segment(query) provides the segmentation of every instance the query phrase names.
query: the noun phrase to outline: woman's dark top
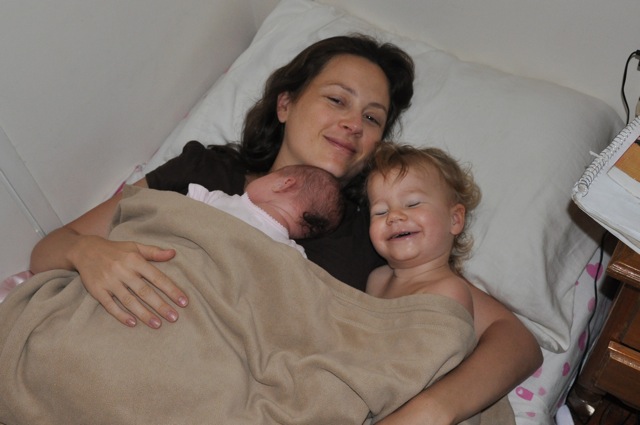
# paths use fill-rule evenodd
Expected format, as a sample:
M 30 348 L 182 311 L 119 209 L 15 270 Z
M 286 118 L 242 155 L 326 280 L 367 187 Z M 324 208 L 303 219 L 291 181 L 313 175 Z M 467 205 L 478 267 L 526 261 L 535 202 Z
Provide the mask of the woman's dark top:
M 368 273 L 385 262 L 375 251 L 368 237 L 369 215 L 365 208 L 359 208 L 355 202 L 345 197 L 345 216 L 340 226 L 331 234 L 319 238 L 296 241 L 303 246 L 309 259 L 323 268 L 336 278 L 360 290 L 365 290 Z M 184 148 L 181 154 L 146 175 L 147 184 L 152 189 L 169 190 L 186 194 L 190 183 L 197 183 L 211 190 L 220 190 L 230 195 L 242 194 L 244 190 L 245 176 L 246 172 L 240 160 L 224 150 L 205 147 L 197 141 L 190 141 Z

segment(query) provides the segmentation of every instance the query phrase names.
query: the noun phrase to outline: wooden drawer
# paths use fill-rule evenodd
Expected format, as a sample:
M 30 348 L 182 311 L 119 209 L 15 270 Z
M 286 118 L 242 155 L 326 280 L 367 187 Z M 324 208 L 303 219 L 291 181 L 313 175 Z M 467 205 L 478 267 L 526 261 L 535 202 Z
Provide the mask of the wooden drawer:
M 640 297 L 639 295 L 640 291 L 636 288 L 629 288 L 629 291 L 625 295 L 629 296 L 636 299 L 635 305 L 631 307 L 631 310 L 629 315 L 628 324 L 621 337 L 621 342 L 625 345 L 632 348 L 637 351 L 640 351 Z
M 603 390 L 625 401 L 633 407 L 640 408 L 640 352 L 634 350 L 616 342 L 611 341 L 608 346 L 608 355 L 597 381 L 597 386 Z
M 608 275 L 620 281 L 620 286 L 605 325 L 567 400 L 572 412 L 584 423 L 596 411 L 594 418 L 602 417 L 603 396 L 609 392 L 617 400 L 640 411 L 640 255 L 622 243 L 618 243 L 607 268 Z M 600 423 L 589 421 L 589 425 Z

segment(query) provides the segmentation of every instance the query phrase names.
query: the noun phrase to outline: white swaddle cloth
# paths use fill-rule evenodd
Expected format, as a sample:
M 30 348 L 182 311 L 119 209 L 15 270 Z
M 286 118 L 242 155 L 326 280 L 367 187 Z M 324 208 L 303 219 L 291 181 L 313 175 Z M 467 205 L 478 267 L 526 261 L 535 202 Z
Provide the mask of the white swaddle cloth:
M 246 193 L 241 195 L 229 195 L 221 191 L 210 191 L 198 184 L 189 184 L 187 196 L 205 203 L 230 214 L 244 221 L 254 227 L 262 231 L 276 241 L 286 244 L 296 249 L 307 259 L 304 248 L 289 238 L 289 232 L 284 226 L 251 201 Z

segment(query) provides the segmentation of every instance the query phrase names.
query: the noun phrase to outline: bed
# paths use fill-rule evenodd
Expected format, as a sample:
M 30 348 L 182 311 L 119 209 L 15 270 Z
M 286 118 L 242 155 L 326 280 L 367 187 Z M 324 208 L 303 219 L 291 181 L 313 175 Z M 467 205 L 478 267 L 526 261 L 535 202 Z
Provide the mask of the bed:
M 599 248 L 602 230 L 579 211 L 570 201 L 571 188 L 591 161 L 590 151 L 599 152 L 622 129 L 622 122 L 612 109 L 601 101 L 554 84 L 505 73 L 478 64 L 462 61 L 425 43 L 385 31 L 340 9 L 307 1 L 291 0 L 280 3 L 259 29 L 252 44 L 204 97 L 133 180 L 179 153 L 185 141 L 198 140 L 205 144 L 215 144 L 238 139 L 243 113 L 251 102 L 259 96 L 260 88 L 270 70 L 285 62 L 304 46 L 318 39 L 341 33 L 362 32 L 396 43 L 412 54 L 417 66 L 416 95 L 402 122 L 402 130 L 397 140 L 418 145 L 436 145 L 446 149 L 460 160 L 471 163 L 483 193 L 483 200 L 472 228 L 476 242 L 475 254 L 467 266 L 470 279 L 512 308 L 534 333 L 542 346 L 545 360 L 543 366 L 508 396 L 520 425 L 551 423 L 578 371 L 591 325 L 591 340 L 607 307 L 607 299 L 593 292 L 602 286 L 603 266 L 610 256 Z M 596 296 L 600 302 L 595 311 Z
M 590 152 L 599 152 L 622 128 L 623 122 L 615 111 L 602 101 L 556 84 L 503 72 L 481 64 L 464 61 L 423 41 L 385 30 L 340 9 L 307 0 L 282 0 L 266 18 L 249 46 L 218 81 L 210 88 L 148 161 L 140 165 L 127 181 L 132 182 L 180 152 L 186 142 L 197 139 L 204 144 L 219 144 L 237 140 L 245 110 L 259 95 L 262 84 L 271 70 L 286 62 L 305 46 L 322 38 L 338 34 L 360 32 L 397 44 L 411 54 L 417 65 L 416 93 L 410 109 L 402 119 L 401 131 L 394 135 L 395 140 L 420 146 L 431 145 L 441 147 L 463 162 L 470 163 L 483 193 L 483 200 L 472 226 L 475 243 L 474 255 L 467 265 L 467 277 L 478 286 L 509 306 L 534 334 L 543 349 L 543 366 L 508 395 L 518 425 L 552 424 L 557 411 L 562 406 L 588 346 L 598 332 L 608 306 L 605 298 L 599 295 L 604 283 L 603 268 L 610 256 L 601 244 L 603 230 L 570 202 L 571 188 L 591 160 Z

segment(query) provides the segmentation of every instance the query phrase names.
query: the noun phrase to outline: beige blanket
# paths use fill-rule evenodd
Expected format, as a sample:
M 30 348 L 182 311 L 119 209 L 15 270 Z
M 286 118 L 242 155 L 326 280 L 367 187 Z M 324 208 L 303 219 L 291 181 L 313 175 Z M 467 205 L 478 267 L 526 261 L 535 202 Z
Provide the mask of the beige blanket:
M 42 424 L 364 424 L 388 414 L 460 362 L 476 343 L 470 317 L 462 307 L 444 297 L 423 295 L 391 300 L 375 299 L 336 280 L 288 246 L 280 244 L 229 215 L 175 193 L 129 188 L 117 212 L 111 238 L 175 248 L 178 255 L 170 262 L 157 264 L 189 295 L 190 303 L 176 324 L 165 323 L 159 331 L 140 325 L 132 329 L 119 324 L 85 291 L 77 274 L 58 270 L 40 274 L 14 290 L 0 306 L 0 424 Z

